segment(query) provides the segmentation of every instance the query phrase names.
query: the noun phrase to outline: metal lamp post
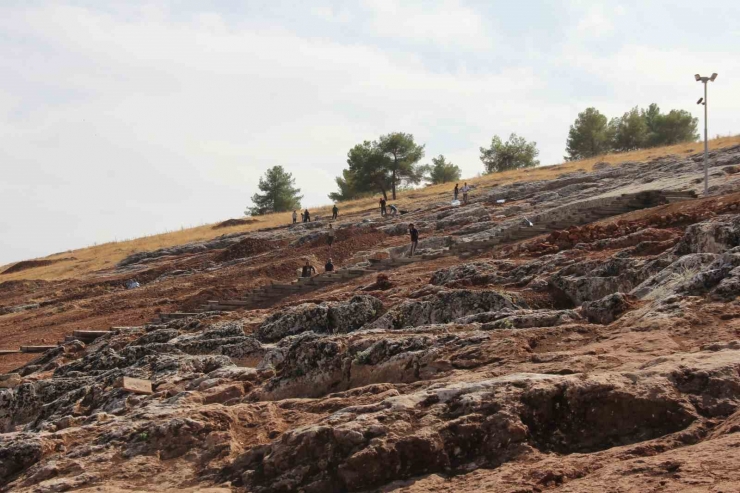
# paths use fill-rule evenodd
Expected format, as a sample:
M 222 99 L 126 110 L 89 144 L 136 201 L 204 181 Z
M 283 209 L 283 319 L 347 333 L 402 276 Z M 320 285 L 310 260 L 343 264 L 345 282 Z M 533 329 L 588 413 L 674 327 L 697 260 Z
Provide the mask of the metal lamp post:
M 704 183 L 704 195 L 708 195 L 708 142 L 707 119 L 707 85 L 708 81 L 714 81 L 717 77 L 718 73 L 714 73 L 709 77 L 703 77 L 699 74 L 695 74 L 695 80 L 704 83 L 704 97 L 699 99 L 698 104 L 704 104 Z

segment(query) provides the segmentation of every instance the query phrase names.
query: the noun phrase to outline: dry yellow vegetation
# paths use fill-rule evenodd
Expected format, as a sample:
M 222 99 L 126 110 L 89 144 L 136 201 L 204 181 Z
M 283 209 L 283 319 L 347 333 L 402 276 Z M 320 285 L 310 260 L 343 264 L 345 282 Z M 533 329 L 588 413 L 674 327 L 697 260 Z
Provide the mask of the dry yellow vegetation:
M 224 234 L 250 231 L 262 228 L 279 226 L 291 222 L 291 213 L 281 213 L 259 217 L 257 223 L 214 229 L 212 224 L 125 241 L 108 243 L 56 254 L 43 258 L 50 260 L 74 257 L 74 260 L 68 260 L 11 274 L 0 274 L 0 282 L 9 280 L 36 279 L 48 280 L 74 278 L 112 267 L 123 258 L 135 252 L 153 250 L 191 242 L 211 239 Z M 585 160 L 568 162 L 562 164 L 486 175 L 461 181 L 481 187 L 487 187 L 520 181 L 530 181 L 554 178 L 561 173 L 579 170 L 590 171 L 597 162 L 606 162 L 617 165 L 621 162 L 632 161 L 644 161 L 663 156 L 697 153 L 703 151 L 703 142 L 693 142 L 664 147 L 647 149 L 625 153 L 611 154 Z M 403 208 L 450 193 L 450 183 L 401 192 L 394 203 Z M 376 208 L 377 197 L 340 203 L 341 215 Z M 740 144 L 740 136 L 715 138 L 709 142 L 710 150 Z M 310 209 L 313 217 L 330 215 L 331 205 Z M 12 265 L 0 266 L 0 273 Z

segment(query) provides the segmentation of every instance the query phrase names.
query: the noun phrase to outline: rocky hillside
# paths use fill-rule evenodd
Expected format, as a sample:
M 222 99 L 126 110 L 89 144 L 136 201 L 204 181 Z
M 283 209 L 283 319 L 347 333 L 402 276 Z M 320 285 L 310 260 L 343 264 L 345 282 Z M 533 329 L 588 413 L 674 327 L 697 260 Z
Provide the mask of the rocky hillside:
M 740 484 L 740 302 L 740 145 L 711 153 L 711 196 L 692 200 L 688 192 L 701 190 L 701 155 L 597 166 L 594 171 L 565 174 L 556 179 L 474 189 L 469 206 L 451 207 L 447 195 L 422 201 L 399 218 L 380 218 L 375 210 L 339 218 L 333 250 L 326 247 L 326 221 L 234 235 L 128 257 L 117 266 L 83 281 L 0 283 L 2 349 L 23 343 L 56 343 L 77 329 L 114 329 L 84 342 L 73 337 L 37 357 L 25 353 L 0 356 L 6 374 L 0 377 L 0 491 L 39 492 L 66 491 L 357 492 L 732 491 Z M 209 301 L 237 299 L 270 282 L 289 283 L 306 259 L 319 267 L 329 255 L 350 276 L 241 309 L 214 312 Z M 393 261 L 407 258 L 406 225 L 414 221 L 421 233 L 419 262 Z M 135 277 L 143 287 L 125 291 L 123 283 Z M 381 273 L 368 272 L 383 259 L 390 259 Z

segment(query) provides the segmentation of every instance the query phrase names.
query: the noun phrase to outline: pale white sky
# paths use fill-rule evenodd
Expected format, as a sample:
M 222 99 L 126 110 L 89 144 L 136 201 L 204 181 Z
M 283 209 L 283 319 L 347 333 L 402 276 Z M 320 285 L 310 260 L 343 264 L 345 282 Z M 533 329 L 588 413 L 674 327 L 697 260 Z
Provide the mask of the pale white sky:
M 441 152 L 471 176 L 482 171 L 478 150 L 496 134 L 506 138 L 512 131 L 538 143 L 542 164 L 561 162 L 569 126 L 579 111 L 593 105 L 610 117 L 656 101 L 663 110 L 678 108 L 701 114 L 695 103 L 702 91 L 692 74 L 718 72 L 720 77 L 710 88 L 710 135 L 738 133 L 740 106 L 740 1 L 491 1 L 439 0 L 281 1 L 277 0 L 141 2 L 3 0 L 0 4 L 0 264 L 112 240 L 129 238 L 241 216 L 264 170 L 279 163 L 294 174 L 309 206 L 327 203 L 350 146 L 392 131 L 410 132 L 427 147 L 425 163 Z

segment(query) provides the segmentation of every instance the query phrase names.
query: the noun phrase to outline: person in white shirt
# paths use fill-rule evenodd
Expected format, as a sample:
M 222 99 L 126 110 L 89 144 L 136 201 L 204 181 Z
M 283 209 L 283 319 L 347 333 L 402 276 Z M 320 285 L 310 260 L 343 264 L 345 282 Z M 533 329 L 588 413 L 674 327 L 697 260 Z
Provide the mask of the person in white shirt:
M 465 183 L 461 190 L 463 193 L 463 203 L 466 204 L 468 203 L 468 193 L 470 189 L 470 187 Z

